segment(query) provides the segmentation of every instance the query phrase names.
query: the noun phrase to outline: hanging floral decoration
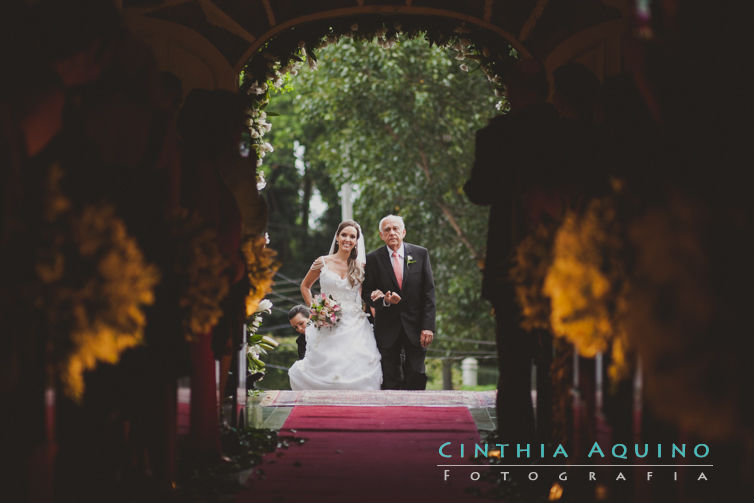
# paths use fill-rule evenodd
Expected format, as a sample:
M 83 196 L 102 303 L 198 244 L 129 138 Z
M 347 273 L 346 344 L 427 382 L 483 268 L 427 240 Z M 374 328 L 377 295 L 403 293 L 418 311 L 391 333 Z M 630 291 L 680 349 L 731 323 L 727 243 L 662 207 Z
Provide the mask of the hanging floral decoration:
M 199 336 L 210 332 L 223 314 L 221 303 L 229 292 L 228 262 L 218 248 L 216 233 L 206 225 L 198 215 L 189 213 L 185 210 L 175 214 L 171 220 L 171 255 L 172 267 L 170 279 L 176 286 L 180 316 L 183 332 L 187 341 L 193 341 Z
M 116 216 L 114 207 L 107 204 L 88 205 L 76 210 L 58 186 L 63 174 L 58 165 L 52 165 L 48 175 L 44 210 L 35 270 L 37 283 L 28 291 L 36 291 L 34 305 L 50 336 L 50 349 L 53 365 L 67 395 L 79 401 L 84 393 L 84 372 L 94 369 L 99 362 L 116 363 L 124 350 L 142 343 L 146 317 L 143 309 L 154 302 L 154 289 L 160 279 L 157 268 L 146 262 L 137 243 L 128 233 L 123 221 Z
M 262 324 L 264 314 L 271 314 L 273 305 L 271 301 L 267 299 L 263 299 L 258 305 L 254 313 L 249 319 L 247 326 L 247 369 L 250 375 L 256 375 L 255 381 L 261 380 L 264 374 L 266 365 L 260 358 L 279 346 L 279 343 L 273 338 L 267 335 L 257 333 Z
M 569 212 L 555 235 L 552 264 L 546 274 L 543 291 L 550 299 L 550 321 L 554 335 L 565 338 L 573 343 L 578 353 L 585 357 L 592 357 L 601 352 L 612 351 L 612 360 L 609 374 L 614 380 L 624 376 L 627 370 L 626 356 L 627 340 L 623 323 L 627 312 L 626 297 L 629 290 L 629 282 L 625 267 L 625 252 L 622 221 L 618 214 L 618 207 L 615 195 L 592 200 L 583 213 Z
M 516 248 L 510 273 L 511 279 L 514 284 L 516 299 L 521 308 L 522 318 L 520 324 L 523 329 L 527 331 L 542 330 L 551 331 L 550 319 L 551 315 L 550 300 L 543 290 L 544 281 L 552 262 L 552 248 L 557 228 L 554 222 L 539 223 L 535 230 L 524 238 Z
M 743 397 L 749 396 L 754 373 L 748 359 L 739 357 L 749 335 L 744 327 L 750 304 L 752 245 L 740 237 L 749 235 L 752 224 L 751 212 L 745 208 L 746 202 L 736 200 L 728 207 L 714 206 L 691 197 L 674 194 L 666 204 L 652 209 L 633 221 L 629 229 L 630 242 L 637 254 L 626 329 L 629 337 L 641 356 L 647 398 L 657 414 L 704 438 L 747 438 L 754 441 L 751 405 Z
M 553 441 L 563 443 L 568 442 L 570 430 L 569 424 L 571 408 L 573 373 L 573 358 L 574 348 L 565 338 L 553 338 L 553 359 L 550 366 L 550 380 L 552 388 L 552 428 L 551 432 Z
M 250 283 L 250 290 L 246 300 L 246 313 L 247 317 L 251 317 L 256 313 L 261 301 L 271 291 L 273 283 L 274 276 L 280 266 L 279 262 L 275 259 L 276 255 L 275 251 L 267 247 L 267 240 L 265 236 L 255 236 L 246 240 L 242 247 L 242 251 L 246 260 L 247 270 Z

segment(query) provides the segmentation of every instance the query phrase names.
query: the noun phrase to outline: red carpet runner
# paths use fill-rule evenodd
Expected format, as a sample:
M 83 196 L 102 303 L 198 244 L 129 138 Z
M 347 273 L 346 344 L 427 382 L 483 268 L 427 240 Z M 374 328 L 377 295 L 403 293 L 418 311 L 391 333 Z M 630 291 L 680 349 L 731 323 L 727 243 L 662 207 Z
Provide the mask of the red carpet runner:
M 443 469 L 435 465 L 450 462 L 440 456 L 437 449 L 443 442 L 454 442 L 454 463 L 458 463 L 458 445 L 464 442 L 469 453 L 480 438 L 467 407 L 362 407 L 340 406 L 296 406 L 281 429 L 281 435 L 292 435 L 308 439 L 302 446 L 296 445 L 267 455 L 261 465 L 262 475 L 253 474 L 248 484 L 249 488 L 237 496 L 238 503 L 265 502 L 389 502 L 393 503 L 426 501 L 434 503 L 482 501 L 464 491 L 466 487 L 480 487 L 481 482 L 471 482 L 468 476 L 470 469 L 453 469 L 450 482 L 443 482 Z

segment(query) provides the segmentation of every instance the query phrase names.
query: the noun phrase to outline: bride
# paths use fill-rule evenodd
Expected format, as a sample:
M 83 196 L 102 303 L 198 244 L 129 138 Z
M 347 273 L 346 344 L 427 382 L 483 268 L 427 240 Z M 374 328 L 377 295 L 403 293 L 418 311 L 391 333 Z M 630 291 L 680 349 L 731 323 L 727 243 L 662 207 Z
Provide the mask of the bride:
M 306 304 L 312 306 L 311 286 L 319 278 L 322 293 L 332 296 L 342 308 L 341 318 L 334 327 L 317 328 L 311 324 L 306 328 L 306 351 L 304 359 L 295 362 L 289 370 L 291 390 L 351 389 L 356 390 L 377 390 L 381 388 L 382 376 L 380 358 L 372 328 L 362 308 L 361 287 L 364 277 L 365 249 L 363 235 L 357 222 L 345 219 L 338 227 L 329 255 L 317 258 L 301 283 L 301 292 Z

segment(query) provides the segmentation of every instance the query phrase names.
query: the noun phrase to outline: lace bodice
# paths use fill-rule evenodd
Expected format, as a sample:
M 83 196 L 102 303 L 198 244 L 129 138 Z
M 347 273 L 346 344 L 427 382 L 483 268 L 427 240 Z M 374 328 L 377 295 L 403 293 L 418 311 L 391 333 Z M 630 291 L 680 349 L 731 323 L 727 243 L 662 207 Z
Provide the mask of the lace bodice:
M 334 271 L 330 270 L 325 260 L 319 279 L 322 294 L 331 295 L 342 306 L 344 313 L 349 312 L 362 312 L 362 302 L 360 294 L 361 285 L 351 286 L 347 278 L 342 278 Z

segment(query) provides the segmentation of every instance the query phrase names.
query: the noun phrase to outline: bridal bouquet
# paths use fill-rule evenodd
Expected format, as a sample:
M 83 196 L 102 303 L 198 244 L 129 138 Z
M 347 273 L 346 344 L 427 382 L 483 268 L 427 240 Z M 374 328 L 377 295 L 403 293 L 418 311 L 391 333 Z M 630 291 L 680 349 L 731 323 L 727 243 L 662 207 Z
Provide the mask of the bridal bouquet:
M 322 294 L 314 299 L 310 309 L 310 319 L 315 327 L 319 329 L 321 328 L 334 327 L 340 319 L 342 314 L 342 308 L 331 295 Z

